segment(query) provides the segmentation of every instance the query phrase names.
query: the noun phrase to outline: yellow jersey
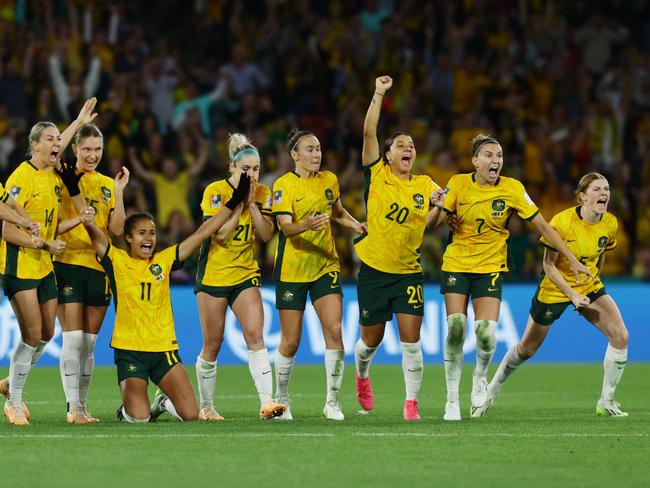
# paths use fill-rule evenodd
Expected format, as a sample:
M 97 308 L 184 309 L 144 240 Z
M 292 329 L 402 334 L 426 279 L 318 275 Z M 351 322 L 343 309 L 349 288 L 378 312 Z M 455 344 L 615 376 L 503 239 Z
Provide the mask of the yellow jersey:
M 366 203 L 368 232 L 355 239 L 355 249 L 362 262 L 373 268 L 386 273 L 397 274 L 408 274 L 422 272 L 420 257 L 420 250 L 426 226 L 426 216 L 430 209 L 430 194 L 440 187 L 427 175 L 411 175 L 408 180 L 398 178 L 387 163 L 380 159 L 370 165 L 363 168 L 365 183 L 364 198 Z
M 174 212 L 178 212 L 188 220 L 192 219 L 188 201 L 187 202 L 190 185 L 190 179 L 188 171 L 180 171 L 176 177 L 170 180 L 161 174 L 156 172 L 152 172 L 153 185 L 155 189 L 157 214 L 157 221 L 159 226 L 163 228 L 168 225 L 169 219 Z
M 63 185 L 58 176 L 51 168 L 39 170 L 29 162 L 25 161 L 19 165 L 9 177 L 6 185 L 9 190 L 9 194 L 22 206 L 33 221 L 39 223 L 41 228 L 41 237 L 45 240 L 51 240 L 55 238 L 59 211 L 61 190 Z M 47 251 L 16 246 L 3 240 L 0 249 L 0 273 L 22 279 L 41 279 L 53 271 L 52 259 Z
M 616 236 L 618 225 L 616 217 L 609 213 L 604 214 L 600 220 L 593 224 L 586 223 L 580 215 L 580 206 L 567 209 L 555 215 L 550 222 L 565 242 L 570 251 L 593 273 L 594 279 L 586 278 L 583 274 L 580 278 L 582 283 L 577 283 L 568 261 L 563 255 L 559 256 L 556 263 L 557 269 L 572 289 L 585 296 L 604 287 L 599 277 L 598 262 L 603 253 L 614 249 L 617 244 Z M 568 301 L 568 297 L 546 276 L 542 275 L 539 286 L 538 299 L 545 303 L 559 303 Z M 539 241 L 545 246 L 553 249 L 546 239 L 542 237 Z
M 170 289 L 170 275 L 172 271 L 181 267 L 178 255 L 178 245 L 171 246 L 155 254 L 149 259 L 138 259 L 130 257 L 128 253 L 109 244 L 106 252 L 100 261 L 110 282 L 116 314 L 111 347 L 120 349 L 145 352 L 160 352 L 178 349 L 172 312 Z
M 97 172 L 85 174 L 78 183 L 86 205 L 91 206 L 95 209 L 95 223 L 109 240 L 108 227 L 110 213 L 115 209 L 115 201 L 114 180 Z M 79 225 L 59 237 L 67 243 L 64 253 L 53 258 L 54 261 L 74 265 L 82 266 L 100 271 L 104 271 L 96 259 L 95 249 L 87 232 L 83 226 Z M 62 190 L 62 202 L 61 211 L 63 220 L 75 217 L 78 213 L 65 187 Z
M 219 241 L 214 234 L 202 244 L 199 254 L 196 279 L 196 283 L 208 286 L 231 286 L 239 284 L 253 277 L 260 275 L 260 268 L 254 258 L 254 242 L 255 238 L 253 220 L 248 207 L 244 207 L 236 225 L 224 241 Z M 206 187 L 201 204 L 204 220 L 218 213 L 232 196 L 234 188 L 228 180 L 224 179 L 212 183 Z M 271 191 L 269 187 L 258 183 L 255 189 L 255 202 L 263 215 L 272 217 L 272 210 Z
M 508 271 L 507 260 L 507 240 L 509 236 L 507 225 L 510 217 L 514 211 L 523 219 L 530 221 L 540 211 L 517 179 L 500 176 L 494 186 L 481 186 L 475 182 L 475 173 L 454 175 L 447 184 L 444 207 L 446 211 L 457 215 L 459 229 L 450 234 L 450 241 L 443 256 L 442 271 L 454 272 L 489 273 Z
M 287 282 L 311 282 L 330 272 L 340 272 L 340 267 L 330 222 L 324 229 L 319 231 L 308 230 L 302 233 L 288 238 L 280 231 L 275 261 L 274 276 L 276 280 Z M 332 206 L 340 197 L 338 181 L 335 175 L 328 171 L 319 171 L 313 178 L 302 178 L 294 172 L 287 173 L 276 180 L 273 186 L 273 202 L 272 207 L 273 215 L 291 215 L 294 223 L 303 220 L 311 214 L 325 214 L 332 218 Z
M 6 203 L 9 198 L 9 194 L 5 189 L 1 182 L 0 184 L 0 202 L 5 203 Z

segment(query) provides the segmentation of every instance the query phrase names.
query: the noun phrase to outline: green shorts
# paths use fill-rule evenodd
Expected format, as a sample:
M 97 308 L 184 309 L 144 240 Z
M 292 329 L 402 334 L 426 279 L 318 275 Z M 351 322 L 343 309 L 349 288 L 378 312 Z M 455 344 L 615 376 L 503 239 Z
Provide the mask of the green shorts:
M 532 300 L 531 307 L 529 312 L 532 319 L 538 324 L 546 326 L 550 326 L 555 320 L 559 319 L 562 314 L 568 306 L 572 304 L 570 301 L 550 304 L 539 301 L 538 297 L 539 291 L 539 286 Z M 593 302 L 601 296 L 607 295 L 607 290 L 603 287 L 587 295 L 591 302 Z
M 43 303 L 57 298 L 57 283 L 54 271 L 40 279 L 22 279 L 12 276 L 2 275 L 2 288 L 6 297 L 11 300 L 15 294 L 21 291 L 33 289 L 37 289 L 38 302 Z
M 114 351 L 114 361 L 117 367 L 118 380 L 118 384 L 128 378 L 138 378 L 148 381 L 149 378 L 154 384 L 158 385 L 165 375 L 178 363 L 182 363 L 178 350 L 162 352 L 147 352 L 124 350 L 115 348 Z
M 57 279 L 58 291 L 58 299 L 60 304 L 67 303 L 80 303 L 87 306 L 104 307 L 110 304 L 111 296 L 110 285 L 105 273 L 88 267 L 57 262 L 55 262 L 54 267 Z
M 204 292 L 214 297 L 221 298 L 226 298 L 229 306 L 232 306 L 241 292 L 249 288 L 256 287 L 260 287 L 261 277 L 258 275 L 235 285 L 229 286 L 210 286 L 195 282 L 194 291 L 195 295 L 199 292 Z
M 423 288 L 423 273 L 397 274 L 387 273 L 374 269 L 361 262 L 358 276 L 357 291 L 361 325 L 372 325 L 392 320 L 393 314 L 398 313 L 423 316 L 424 295 Z
M 280 281 L 276 282 L 276 309 L 299 310 L 305 311 L 308 292 L 312 303 L 326 295 L 335 294 L 343 295 L 342 289 L 339 277 L 339 272 L 328 272 L 312 282 L 288 282 Z
M 456 293 L 475 298 L 489 297 L 493 297 L 500 300 L 502 296 L 503 275 L 499 272 L 489 273 L 475 273 L 442 271 L 440 293 Z

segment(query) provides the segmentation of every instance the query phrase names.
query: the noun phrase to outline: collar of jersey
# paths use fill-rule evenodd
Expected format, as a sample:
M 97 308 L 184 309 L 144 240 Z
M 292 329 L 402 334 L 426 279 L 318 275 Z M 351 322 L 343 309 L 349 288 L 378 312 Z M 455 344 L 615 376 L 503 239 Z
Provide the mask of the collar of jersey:
M 472 182 L 476 183 L 476 172 L 475 172 L 471 174 Z M 500 180 L 501 177 L 499 176 L 496 181 L 494 186 L 496 187 L 499 184 Z

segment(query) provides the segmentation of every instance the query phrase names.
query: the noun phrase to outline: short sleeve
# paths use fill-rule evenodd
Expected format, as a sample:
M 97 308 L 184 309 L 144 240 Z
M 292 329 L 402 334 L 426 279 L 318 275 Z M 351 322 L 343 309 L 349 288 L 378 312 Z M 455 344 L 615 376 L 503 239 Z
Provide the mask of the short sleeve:
M 512 200 L 511 205 L 522 219 L 529 221 L 533 219 L 539 212 L 538 208 L 530 197 L 521 183 L 516 180 L 511 196 Z
M 116 203 L 115 190 L 115 181 L 111 179 L 110 180 L 108 186 L 111 191 L 111 196 L 109 202 L 109 210 L 114 210 L 115 208 Z
M 256 190 L 256 204 L 260 210 L 262 214 L 268 216 L 272 215 L 272 197 L 270 188 L 266 185 L 258 184 Z
M 565 219 L 561 218 L 562 213 L 560 213 L 553 216 L 553 217 L 549 223 L 557 232 L 563 239 L 567 234 L 566 224 L 564 226 Z M 544 236 L 540 236 L 540 242 L 543 246 L 548 248 L 554 251 L 559 251 L 553 247 Z
M 211 186 L 209 186 L 204 190 L 200 206 L 204 216 L 211 216 L 215 214 L 217 210 L 216 208 L 212 208 L 212 195 Z M 221 203 L 220 201 L 216 202 L 217 199 L 215 197 L 215 203 Z
M 443 209 L 448 213 L 453 213 L 456 211 L 458 190 L 457 185 L 458 185 L 458 181 L 456 177 L 452 176 L 449 181 L 445 190 L 444 189 L 445 196 Z
M 340 191 L 338 179 L 334 173 L 332 173 L 333 185 L 333 190 L 334 196 L 333 200 L 336 201 L 340 198 Z
M 106 267 L 111 265 L 117 251 L 109 242 L 105 254 L 98 260 L 100 264 L 101 265 L 106 269 L 108 268 Z
M 608 242 L 605 248 L 605 251 L 610 251 L 616 248 L 617 244 L 617 240 L 616 238 L 618 227 L 618 221 L 614 218 L 610 226 L 610 230 L 608 234 Z
M 24 207 L 26 203 L 30 198 L 32 194 L 32 184 L 30 180 L 21 181 L 21 166 L 11 174 L 7 181 L 6 185 L 8 192 L 18 203 L 20 205 Z
M 9 194 L 5 189 L 0 182 L 0 200 L 2 203 L 6 203 L 9 197 Z
M 273 215 L 280 215 L 284 214 L 289 215 L 293 215 L 293 208 L 292 204 L 293 200 L 291 193 L 291 188 L 286 178 L 280 178 L 273 184 L 273 196 L 272 211 Z

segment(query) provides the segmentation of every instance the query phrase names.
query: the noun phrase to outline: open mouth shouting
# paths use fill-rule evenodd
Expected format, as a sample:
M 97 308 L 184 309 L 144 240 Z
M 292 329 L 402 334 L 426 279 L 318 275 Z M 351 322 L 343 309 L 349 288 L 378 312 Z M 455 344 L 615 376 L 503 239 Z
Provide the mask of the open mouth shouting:
M 596 202 L 596 209 L 601 212 L 606 212 L 609 198 L 606 196 L 600 196 Z
M 499 165 L 497 164 L 491 164 L 488 169 L 488 175 L 490 179 L 495 179 L 498 177 L 499 173 Z
M 153 252 L 153 247 L 154 249 L 153 243 L 149 242 L 142 242 L 140 246 L 140 250 L 144 256 L 151 256 Z
M 58 147 L 53 147 L 49 157 L 49 161 L 51 164 L 55 164 L 58 158 L 58 156 L 60 148 Z

